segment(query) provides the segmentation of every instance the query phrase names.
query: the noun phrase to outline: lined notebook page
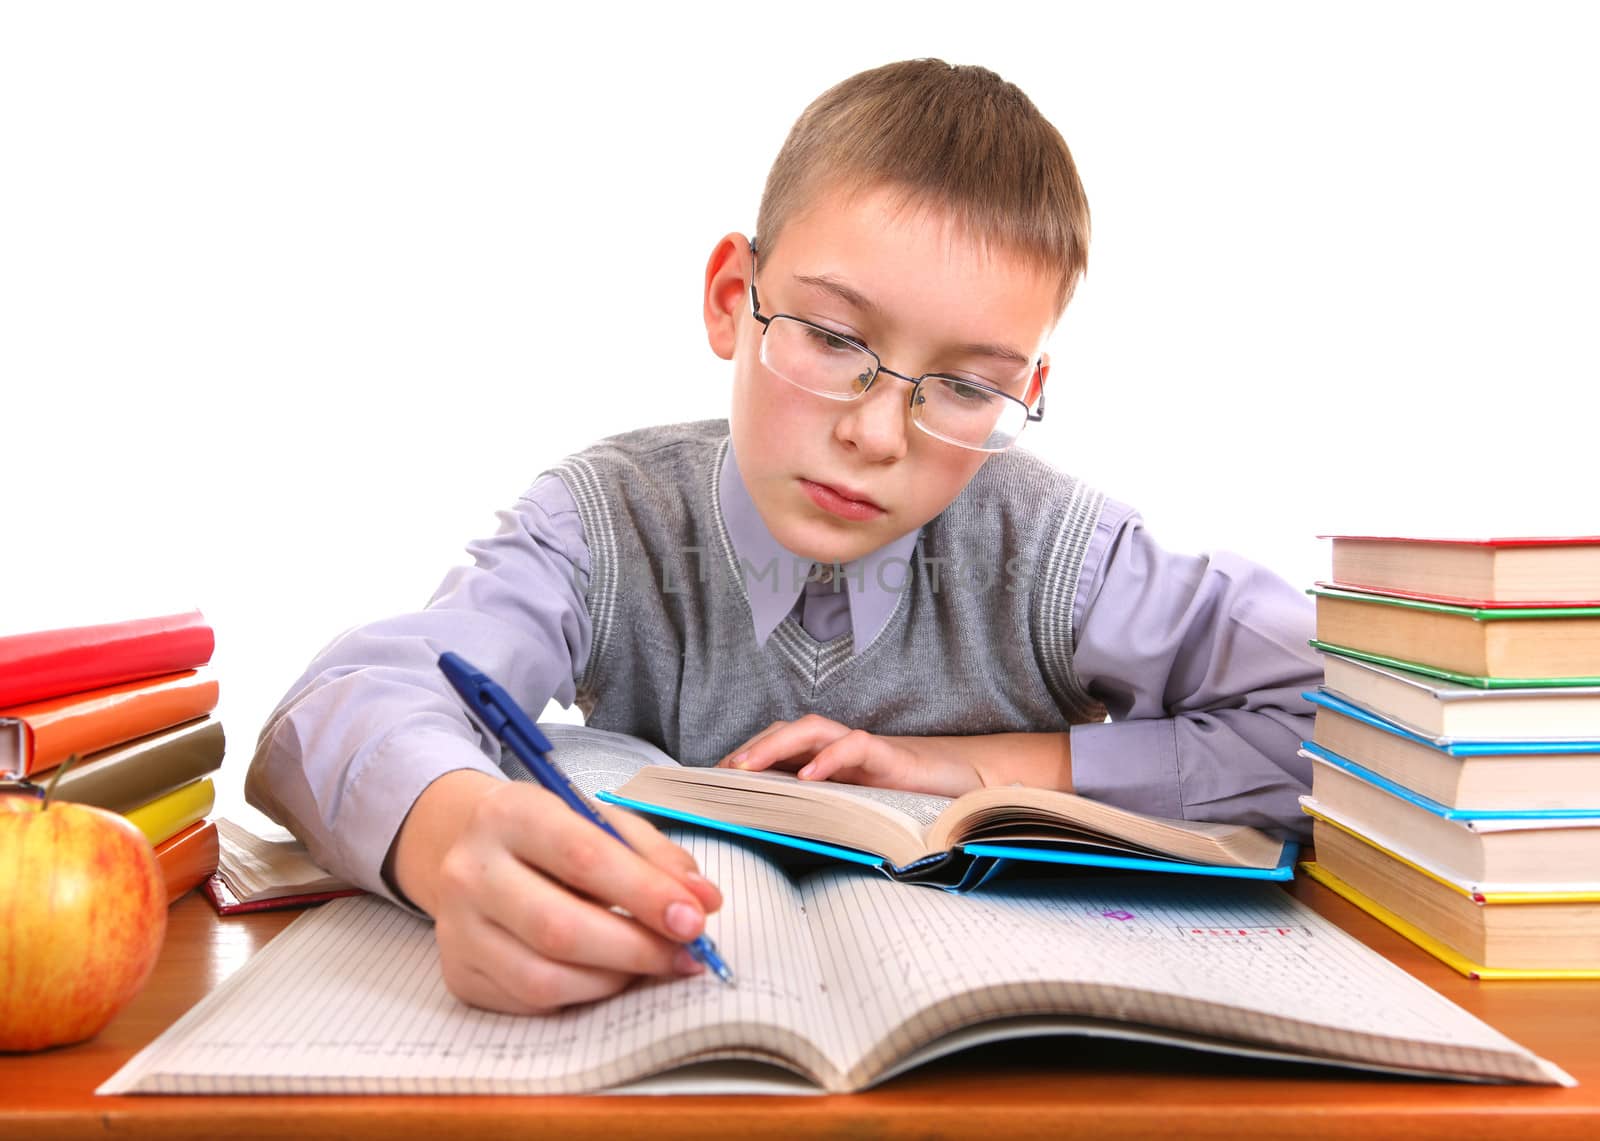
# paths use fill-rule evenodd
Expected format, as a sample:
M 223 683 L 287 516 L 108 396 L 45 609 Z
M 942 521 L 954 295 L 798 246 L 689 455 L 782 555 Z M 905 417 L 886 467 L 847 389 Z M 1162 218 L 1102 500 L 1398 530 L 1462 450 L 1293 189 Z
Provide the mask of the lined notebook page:
M 306 915 L 103 1086 L 99 1092 L 252 1092 L 537 1093 L 603 1088 L 681 1063 L 719 1057 L 787 1055 L 830 1088 L 860 1087 L 946 1030 L 1020 1013 L 1051 1013 L 1103 1020 L 1098 1029 L 1154 1027 L 1332 1060 L 1452 1075 L 1567 1084 L 1572 1079 L 1445 1000 L 1270 884 L 1165 884 L 1150 877 L 1019 886 L 984 895 L 955 896 L 891 883 L 866 870 L 826 871 L 796 891 L 771 864 L 737 844 L 707 835 L 678 836 L 726 892 L 726 906 L 709 928 L 740 980 L 734 991 L 707 977 L 642 985 L 610 1001 L 543 1019 L 496 1015 L 463 1007 L 443 989 L 430 926 L 373 898 L 343 900 Z
M 725 906 L 707 927 L 738 978 L 732 989 L 708 975 L 638 985 L 612 1000 L 547 1017 L 505 1016 L 464 1007 L 443 986 L 431 925 L 374 898 L 340 899 L 304 916 L 99 1089 L 100 1093 L 349 1092 L 440 1093 L 566 1092 L 617 1084 L 695 1057 L 751 1056 L 753 1046 L 803 1055 L 811 1038 L 837 1057 L 837 1037 L 822 1002 L 819 966 L 794 887 L 775 867 L 737 843 L 706 835 L 674 835 L 725 893 Z M 812 1067 L 828 1068 L 820 1056 L 812 1057 Z
M 802 892 L 821 951 L 824 975 L 848 1050 L 857 1056 L 847 1079 L 858 1087 L 942 1032 L 991 1018 L 1052 1012 L 1146 1024 L 1332 1059 L 1485 1078 L 1571 1084 L 1570 1078 L 1431 990 L 1271 884 L 1176 884 L 1147 879 L 1076 880 L 1068 889 L 1033 883 L 964 897 L 913 889 L 857 874 L 828 871 L 807 881 Z

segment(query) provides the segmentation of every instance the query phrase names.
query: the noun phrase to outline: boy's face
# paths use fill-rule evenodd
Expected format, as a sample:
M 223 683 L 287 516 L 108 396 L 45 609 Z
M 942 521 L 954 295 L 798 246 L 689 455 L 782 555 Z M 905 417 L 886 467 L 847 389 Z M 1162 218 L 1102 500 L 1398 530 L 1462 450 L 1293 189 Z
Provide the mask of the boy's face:
M 844 334 L 876 351 L 886 368 L 914 377 L 935 372 L 987 379 L 1019 398 L 1027 398 L 1033 362 L 1057 319 L 1057 283 L 1003 249 L 984 249 L 936 209 L 897 208 L 889 187 L 849 197 L 829 193 L 789 221 L 772 248 L 759 250 L 756 282 L 762 315 L 789 314 Z M 733 444 L 742 478 L 773 537 L 794 553 L 819 562 L 848 562 L 924 525 L 954 500 L 988 456 L 945 442 L 917 429 L 909 416 L 911 385 L 881 372 L 867 393 L 851 401 L 834 401 L 797 388 L 764 366 L 759 358 L 764 327 L 749 312 L 749 246 L 736 234 L 720 242 L 706 270 L 706 321 L 713 349 L 736 364 L 730 420 Z M 1005 349 L 1028 364 L 983 350 L 983 345 Z

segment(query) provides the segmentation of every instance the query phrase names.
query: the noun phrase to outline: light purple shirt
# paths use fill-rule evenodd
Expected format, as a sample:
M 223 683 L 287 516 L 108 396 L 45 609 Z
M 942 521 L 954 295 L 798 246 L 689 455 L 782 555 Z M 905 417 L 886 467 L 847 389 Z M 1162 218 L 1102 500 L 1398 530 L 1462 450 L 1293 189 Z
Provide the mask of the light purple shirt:
M 468 719 L 435 664 L 440 649 L 452 648 L 496 678 L 531 710 L 552 698 L 569 707 L 589 653 L 592 630 L 584 596 L 592 565 L 576 504 L 560 479 L 546 475 L 501 520 L 497 535 L 468 545 L 475 565 L 452 568 L 427 608 L 348 631 L 319 653 L 267 722 L 246 783 L 249 801 L 297 833 L 324 867 L 373 891 L 395 898 L 382 873 L 385 857 L 413 802 L 434 779 L 459 768 L 501 775 L 489 753 L 499 751 Z M 1169 553 L 1156 544 L 1130 507 L 1107 500 L 1085 553 L 1073 615 L 1075 671 L 1113 720 L 1070 729 L 1074 791 L 1124 807 L 1164 817 L 1228 821 L 1282 829 L 1300 825 L 1295 796 L 1309 788 L 1309 767 L 1295 752 L 1310 733 L 1312 707 L 1298 695 L 1321 681 L 1321 667 L 1309 646 L 1314 614 L 1306 596 L 1263 568 L 1232 554 L 1193 556 Z M 898 576 L 879 572 L 889 560 L 910 558 L 919 533 L 912 532 L 824 578 L 766 580 L 749 593 L 758 645 L 793 611 L 811 636 L 822 642 L 850 631 L 857 654 L 873 641 L 893 613 Z M 730 538 L 750 581 L 752 568 L 795 561 L 764 525 L 737 471 L 730 447 L 718 488 Z

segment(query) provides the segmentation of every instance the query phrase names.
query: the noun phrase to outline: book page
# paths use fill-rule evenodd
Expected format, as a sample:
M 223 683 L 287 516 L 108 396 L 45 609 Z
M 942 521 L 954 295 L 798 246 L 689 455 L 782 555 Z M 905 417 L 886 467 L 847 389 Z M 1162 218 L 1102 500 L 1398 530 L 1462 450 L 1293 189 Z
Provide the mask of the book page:
M 927 852 L 923 832 L 916 820 L 890 806 L 899 801 L 945 800 L 939 798 L 816 781 L 800 781 L 793 773 L 779 770 L 750 771 L 710 767 L 649 767 L 617 790 L 618 797 L 712 821 L 817 840 L 877 854 L 896 866 L 913 862 Z
M 0 779 L 10 779 L 19 778 L 27 774 L 27 759 L 25 723 L 20 719 L 0 716 Z
M 847 1048 L 856 1053 L 848 1084 L 865 1085 L 902 1056 L 958 1027 L 1012 1015 L 1056 1013 L 1149 1025 L 1324 1058 L 1504 1079 L 1552 1081 L 1557 1071 L 1399 969 L 1272 884 L 1178 884 L 1140 877 L 1001 886 L 991 893 L 959 896 L 896 884 L 843 870 L 812 877 L 801 888 Z
M 679 766 L 677 761 L 647 741 L 624 734 L 566 723 L 542 723 L 538 726 L 553 747 L 550 757 L 579 791 L 592 800 L 598 792 L 615 790 L 641 769 L 651 765 Z M 534 778 L 524 764 L 508 751 L 504 751 L 499 766 L 512 779 L 533 782 Z
M 351 885 L 326 871 L 311 858 L 303 843 L 295 839 L 268 839 L 258 836 L 231 820 L 219 817 L 216 821 L 219 843 L 219 872 L 240 901 L 288 895 L 345 889 Z
M 869 801 L 910 818 L 922 829 L 929 827 L 952 802 L 951 798 L 896 789 L 857 785 L 840 782 L 812 782 L 835 793 Z
M 1060 830 L 1064 841 L 1075 842 L 1086 834 L 1142 847 L 1157 857 L 1258 868 L 1274 868 L 1282 855 L 1283 842 L 1248 826 L 1153 817 L 1062 791 L 1014 786 L 977 789 L 961 797 L 939 826 L 929 830 L 929 845 L 939 848 L 982 841 L 1007 842 L 1014 836 Z
M 711 976 L 642 982 L 612 999 L 547 1016 L 516 1017 L 469 1008 L 450 995 L 443 984 L 431 925 L 371 896 L 336 901 L 306 914 L 100 1088 L 101 1093 L 376 1092 L 532 1093 L 577 1091 L 615 1085 L 689 1061 L 736 1057 L 772 1060 L 775 1053 L 795 1057 L 826 1079 L 832 1068 L 824 1056 L 841 1054 L 822 988 L 820 968 L 795 888 L 776 867 L 739 843 L 701 834 L 674 834 L 725 893 L 725 906 L 707 926 L 737 980 L 731 988 Z

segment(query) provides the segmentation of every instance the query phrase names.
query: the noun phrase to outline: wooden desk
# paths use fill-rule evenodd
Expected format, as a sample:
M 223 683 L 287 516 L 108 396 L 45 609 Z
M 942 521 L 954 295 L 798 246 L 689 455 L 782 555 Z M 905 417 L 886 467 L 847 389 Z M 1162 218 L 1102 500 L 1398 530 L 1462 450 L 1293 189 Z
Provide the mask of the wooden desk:
M 283 912 L 219 919 L 197 894 L 174 905 L 166 946 L 155 976 L 137 1000 L 94 1041 L 36 1055 L 0 1056 L 0 1138 L 41 1139 L 86 1135 L 177 1138 L 289 1137 L 300 1138 L 503 1137 L 692 1138 L 843 1135 L 881 1137 L 1116 1137 L 1178 1135 L 1188 1138 L 1292 1137 L 1525 1138 L 1588 1138 L 1600 1121 L 1600 982 L 1474 983 L 1463 979 L 1326 890 L 1302 878 L 1291 891 L 1437 990 L 1578 1079 L 1578 1088 L 1480 1086 L 1346 1074 L 1331 1070 L 1212 1057 L 1181 1050 L 1067 1038 L 991 1047 L 941 1061 L 860 1095 L 801 1098 L 665 1097 L 94 1097 L 93 1089 L 299 914 Z

